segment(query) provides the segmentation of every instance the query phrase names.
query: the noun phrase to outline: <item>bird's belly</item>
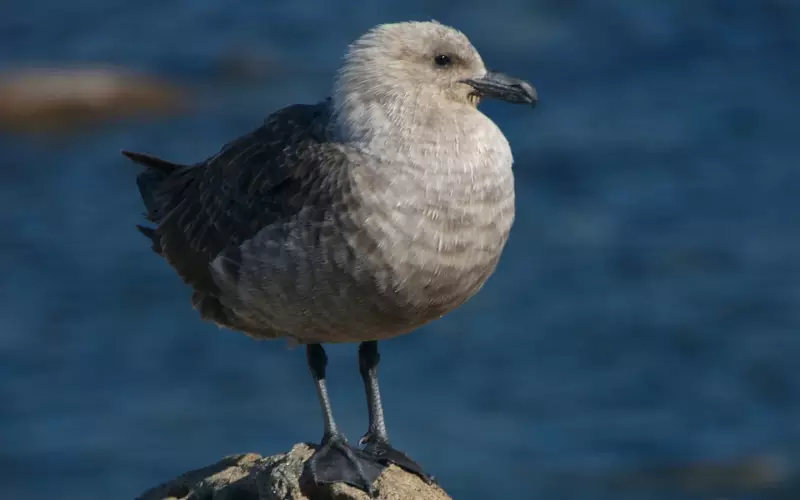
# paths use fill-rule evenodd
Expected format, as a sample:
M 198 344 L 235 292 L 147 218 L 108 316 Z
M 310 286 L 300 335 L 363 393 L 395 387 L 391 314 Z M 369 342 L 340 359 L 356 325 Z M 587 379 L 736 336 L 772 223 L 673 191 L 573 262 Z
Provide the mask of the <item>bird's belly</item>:
M 441 317 L 460 306 L 478 292 L 494 270 L 498 262 L 507 237 L 507 231 L 496 232 L 494 228 L 490 231 L 473 230 L 454 233 L 437 233 L 428 238 L 400 236 L 378 254 L 371 266 L 372 272 L 367 282 L 371 290 L 367 295 L 371 298 L 371 312 L 382 319 L 383 324 L 390 326 L 382 335 L 391 336 L 406 332 Z
M 440 211 L 434 219 L 425 211 L 412 208 L 406 211 L 386 211 L 383 221 L 376 217 L 371 232 L 374 243 L 364 259 L 364 268 L 370 270 L 366 284 L 370 290 L 366 295 L 371 298 L 372 314 L 379 316 L 386 327 L 379 335 L 387 337 L 405 333 L 428 322 L 439 318 L 458 307 L 477 293 L 495 269 L 505 245 L 513 219 L 513 204 L 496 205 L 486 204 L 479 216 L 472 216 L 465 210 L 450 209 L 445 215 Z
M 433 275 L 429 269 L 407 269 L 401 274 L 387 280 L 388 274 L 374 275 L 357 287 L 358 292 L 351 294 L 359 299 L 348 304 L 340 303 L 335 305 L 328 301 L 318 301 L 319 308 L 313 306 L 309 312 L 317 319 L 301 331 L 296 330 L 289 335 L 300 343 L 331 342 L 351 342 L 386 339 L 408 333 L 429 322 L 440 318 L 462 304 L 478 291 L 494 269 L 494 262 L 489 266 L 465 269 L 458 275 L 446 272 Z
M 453 222 L 419 231 L 386 231 L 390 225 L 361 226 L 362 230 L 336 232 L 326 240 L 300 238 L 308 232 L 290 233 L 289 244 L 282 245 L 280 254 L 270 254 L 257 240 L 242 247 L 247 263 L 236 281 L 219 280 L 224 292 L 220 300 L 238 317 L 239 329 L 254 336 L 266 338 L 289 337 L 300 343 L 328 343 L 378 340 L 404 334 L 455 309 L 475 294 L 494 270 L 510 229 L 510 217 L 458 228 Z
M 261 293 L 242 295 L 228 304 L 242 323 L 242 331 L 255 337 L 266 338 L 288 337 L 301 344 L 355 342 L 385 339 L 405 334 L 433 320 L 438 319 L 462 304 L 477 292 L 494 269 L 497 259 L 479 266 L 456 267 L 420 265 L 413 260 L 407 260 L 400 266 L 391 266 L 386 263 L 378 269 L 365 266 L 355 273 L 334 267 L 315 270 L 312 282 L 301 276 L 284 282 L 280 292 Z M 250 291 L 263 288 L 249 287 Z

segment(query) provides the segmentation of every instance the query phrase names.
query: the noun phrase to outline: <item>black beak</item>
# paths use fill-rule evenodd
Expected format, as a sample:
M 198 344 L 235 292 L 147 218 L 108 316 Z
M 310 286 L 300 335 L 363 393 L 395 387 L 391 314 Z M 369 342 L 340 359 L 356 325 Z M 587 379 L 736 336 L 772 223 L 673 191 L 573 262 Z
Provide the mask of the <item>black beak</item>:
M 466 79 L 461 82 L 471 86 L 481 96 L 500 99 L 515 104 L 523 103 L 535 106 L 538 100 L 537 92 L 531 84 L 525 81 L 497 72 L 488 71 L 483 78 Z

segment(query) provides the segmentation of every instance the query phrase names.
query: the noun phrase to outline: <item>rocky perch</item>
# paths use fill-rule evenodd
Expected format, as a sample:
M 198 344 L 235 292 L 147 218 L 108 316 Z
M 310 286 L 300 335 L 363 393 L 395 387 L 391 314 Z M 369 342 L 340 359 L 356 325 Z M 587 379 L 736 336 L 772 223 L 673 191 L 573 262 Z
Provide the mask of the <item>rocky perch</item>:
M 188 472 L 141 495 L 137 500 L 369 500 L 369 496 L 360 490 L 341 483 L 330 485 L 314 485 L 302 477 L 304 463 L 313 454 L 313 448 L 305 444 L 297 444 L 289 452 L 269 457 L 262 457 L 256 454 L 246 454 L 226 457 L 216 464 Z M 375 484 L 377 500 L 453 500 L 436 484 L 427 484 L 419 478 L 395 466 L 391 466 L 384 471 Z

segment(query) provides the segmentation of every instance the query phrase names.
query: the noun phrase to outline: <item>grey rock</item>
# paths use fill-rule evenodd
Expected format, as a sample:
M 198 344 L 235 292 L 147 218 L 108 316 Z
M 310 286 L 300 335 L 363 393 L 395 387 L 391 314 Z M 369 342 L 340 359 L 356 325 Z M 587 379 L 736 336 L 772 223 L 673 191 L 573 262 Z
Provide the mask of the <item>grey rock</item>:
M 226 457 L 215 464 L 189 472 L 145 492 L 137 500 L 369 500 L 369 496 L 362 491 L 342 483 L 330 485 L 313 485 L 303 477 L 303 465 L 313 452 L 313 448 L 305 444 L 297 444 L 288 453 L 266 457 L 251 453 Z M 436 484 L 428 484 L 415 475 L 406 472 L 395 466 L 386 469 L 376 482 L 377 500 L 451 500 L 450 496 Z

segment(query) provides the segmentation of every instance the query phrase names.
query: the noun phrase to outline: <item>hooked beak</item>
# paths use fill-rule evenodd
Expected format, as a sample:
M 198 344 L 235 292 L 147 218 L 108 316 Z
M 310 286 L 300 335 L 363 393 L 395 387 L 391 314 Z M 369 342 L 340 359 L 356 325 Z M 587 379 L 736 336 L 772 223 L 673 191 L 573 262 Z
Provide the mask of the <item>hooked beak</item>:
M 538 98 L 536 90 L 530 83 L 498 72 L 488 71 L 482 78 L 477 78 L 461 80 L 461 82 L 471 86 L 479 96 L 501 99 L 511 103 L 520 104 L 520 103 L 536 105 Z

